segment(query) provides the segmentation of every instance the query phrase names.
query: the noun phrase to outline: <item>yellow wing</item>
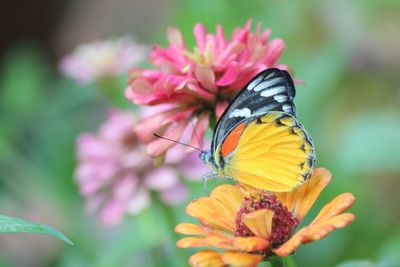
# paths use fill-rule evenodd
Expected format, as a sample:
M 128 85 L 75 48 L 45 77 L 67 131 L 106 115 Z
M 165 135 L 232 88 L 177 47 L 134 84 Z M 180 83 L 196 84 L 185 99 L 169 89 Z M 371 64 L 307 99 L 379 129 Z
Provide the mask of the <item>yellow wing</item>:
M 278 112 L 271 112 L 254 119 L 245 126 L 241 125 L 240 137 L 232 150 L 232 142 L 225 144 L 223 142 L 217 151 L 224 151 L 224 144 L 226 151 L 231 151 L 228 156 L 227 153 L 217 153 L 224 162 L 222 172 L 225 175 L 233 177 L 241 183 L 249 185 L 253 187 L 276 192 L 281 192 L 290 191 L 304 182 L 308 177 L 313 167 L 315 160 L 315 153 L 311 139 L 302 126 L 294 117 L 286 113 Z M 226 138 L 232 140 L 233 135 Z M 236 130 L 236 137 L 239 131 Z

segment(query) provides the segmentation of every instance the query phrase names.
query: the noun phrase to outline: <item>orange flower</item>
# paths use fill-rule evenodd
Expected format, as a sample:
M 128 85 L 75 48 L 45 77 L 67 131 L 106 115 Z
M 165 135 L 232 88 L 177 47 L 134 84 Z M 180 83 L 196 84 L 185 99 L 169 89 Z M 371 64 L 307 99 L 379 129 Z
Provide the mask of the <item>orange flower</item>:
M 323 168 L 318 168 L 313 171 L 311 178 L 305 183 L 291 192 L 279 193 L 272 193 L 255 189 L 229 185 L 222 185 L 215 188 L 209 197 L 203 197 L 192 202 L 186 208 L 187 213 L 198 220 L 200 224 L 183 223 L 176 226 L 175 232 L 192 236 L 180 239 L 177 243 L 178 248 L 203 247 L 209 247 L 218 249 L 218 251 L 208 250 L 199 251 L 190 257 L 189 262 L 191 266 L 237 266 L 244 267 L 257 266 L 263 259 L 267 259 L 272 256 L 286 256 L 291 254 L 302 244 L 319 240 L 327 236 L 333 230 L 344 227 L 351 223 L 356 217 L 351 213 L 343 213 L 354 203 L 355 199 L 351 193 L 344 193 L 338 196 L 323 207 L 315 219 L 308 225 L 295 233 L 295 229 L 314 203 L 320 193 L 328 184 L 332 177 L 331 173 Z

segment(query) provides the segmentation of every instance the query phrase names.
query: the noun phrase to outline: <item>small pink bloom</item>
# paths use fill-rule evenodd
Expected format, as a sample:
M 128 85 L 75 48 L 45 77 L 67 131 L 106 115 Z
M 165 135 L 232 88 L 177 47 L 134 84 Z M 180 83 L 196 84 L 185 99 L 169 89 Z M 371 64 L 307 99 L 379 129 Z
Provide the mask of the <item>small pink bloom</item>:
M 153 156 L 158 156 L 163 154 L 175 144 L 169 141 L 154 138 L 153 133 L 176 140 L 182 140 L 183 133 L 189 128 L 191 133 L 189 141 L 191 145 L 201 146 L 211 118 L 219 118 L 229 102 L 250 79 L 262 70 L 273 67 L 286 69 L 286 65 L 276 65 L 284 47 L 283 39 L 269 39 L 270 30 L 261 31 L 259 24 L 253 33 L 250 29 L 252 20 L 249 20 L 244 27 L 235 29 L 230 38 L 225 36 L 223 28 L 218 24 L 215 34 L 208 33 L 203 24 L 196 24 L 194 28 L 194 36 L 197 44 L 192 52 L 188 49 L 179 30 L 175 28 L 169 28 L 167 32 L 169 46 L 165 48 L 155 45 L 152 50 L 149 57 L 150 62 L 156 68 L 150 69 L 135 68 L 131 70 L 129 84 L 125 93 L 126 97 L 131 101 L 137 104 L 157 107 L 158 106 L 168 104 L 168 108 L 157 114 L 147 117 L 140 121 L 136 129 L 142 141 L 148 144 L 147 153 Z M 195 138 L 195 130 L 201 143 Z M 194 123 L 194 130 L 190 122 Z
M 131 112 L 115 110 L 111 110 L 106 121 L 101 126 L 96 134 L 90 133 L 82 133 L 77 140 L 78 163 L 75 173 L 76 180 L 79 185 L 81 194 L 87 199 L 87 206 L 89 211 L 98 213 L 100 222 L 107 227 L 120 224 L 127 214 L 136 214 L 151 204 L 150 190 L 158 193 L 160 198 L 170 205 L 186 200 L 188 194 L 187 190 L 180 177 L 186 174 L 179 170 L 188 168 L 188 164 L 196 171 L 192 173 L 188 172 L 188 177 L 200 179 L 206 171 L 205 167 L 198 158 L 197 153 L 185 154 L 182 146 L 170 151 L 165 165 L 160 167 L 154 166 L 153 161 L 145 152 L 146 148 L 142 145 L 134 131 L 134 127 L 137 123 L 137 115 Z M 202 168 L 204 172 L 200 172 Z
M 60 63 L 60 70 L 67 76 L 69 76 L 77 82 L 81 84 L 88 84 L 99 79 L 110 76 L 116 76 L 125 72 L 135 64 L 143 60 L 147 52 L 147 48 L 143 45 L 137 44 L 132 37 L 127 36 L 123 36 L 119 38 L 93 42 L 80 45 L 70 54 L 63 57 Z

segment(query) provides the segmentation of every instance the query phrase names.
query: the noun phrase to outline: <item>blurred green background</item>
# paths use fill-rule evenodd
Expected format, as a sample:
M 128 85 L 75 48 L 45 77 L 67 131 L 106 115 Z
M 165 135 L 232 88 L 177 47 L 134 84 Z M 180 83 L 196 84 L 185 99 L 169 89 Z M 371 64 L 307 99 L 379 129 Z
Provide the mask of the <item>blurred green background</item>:
M 318 159 L 318 166 L 323 166 L 333 171 L 334 179 L 321 196 L 309 216 L 309 221 L 324 203 L 342 192 L 352 192 L 358 200 L 352 210 L 358 218 L 349 228 L 335 232 L 322 241 L 300 247 L 294 257 L 297 265 L 311 267 L 338 266 L 400 266 L 400 102 L 400 2 L 395 0 L 311 1 L 267 0 L 252 1 L 212 0 L 169 1 L 153 0 L 149 1 L 107 0 L 96 1 L 82 0 L 76 1 L 35 1 L 17 9 L 18 1 L 1 10 L 4 32 L 1 43 L 0 96 L 0 213 L 53 225 L 68 235 L 76 244 L 72 247 L 50 237 L 25 234 L 0 236 L 0 266 L 116 267 L 123 266 L 186 266 L 191 250 L 177 250 L 174 245 L 177 237 L 173 232 L 173 223 L 189 220 L 182 204 L 165 215 L 163 207 L 156 204 L 136 217 L 126 219 L 121 227 L 106 229 L 97 226 L 94 217 L 86 214 L 83 200 L 73 179 L 75 160 L 75 138 L 82 131 L 95 131 L 105 117 L 107 103 L 100 93 L 80 86 L 58 73 L 57 64 L 59 58 L 80 43 L 127 33 L 134 34 L 141 43 L 166 43 L 165 31 L 170 24 L 181 29 L 190 47 L 194 44 L 192 28 L 196 22 L 203 22 L 212 33 L 216 23 L 221 23 L 228 34 L 234 27 L 243 26 L 248 17 L 263 24 L 263 28 L 271 28 L 273 37 L 284 38 L 287 47 L 280 62 L 290 66 L 296 78 L 305 81 L 304 85 L 297 86 L 296 104 L 299 118 L 314 138 Z M 192 199 L 201 196 L 201 184 L 192 184 Z M 121 81 L 121 94 L 125 84 Z

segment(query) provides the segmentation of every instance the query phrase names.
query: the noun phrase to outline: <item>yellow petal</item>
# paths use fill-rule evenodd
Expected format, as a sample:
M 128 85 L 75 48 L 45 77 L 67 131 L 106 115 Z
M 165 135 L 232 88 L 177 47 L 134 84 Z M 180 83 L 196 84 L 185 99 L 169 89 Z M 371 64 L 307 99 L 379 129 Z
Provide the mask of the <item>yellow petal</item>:
M 222 258 L 221 259 L 222 254 L 218 252 L 209 250 L 204 250 L 196 253 L 192 255 L 189 259 L 189 264 L 194 267 L 218 267 L 227 266 L 223 263 Z
M 207 234 L 205 230 L 200 226 L 195 224 L 187 223 L 180 223 L 182 224 L 178 224 L 175 228 L 175 232 L 182 234 L 191 235 L 205 235 Z
M 262 255 L 258 255 L 243 253 L 231 251 L 227 251 L 229 252 L 225 252 L 222 256 L 222 261 L 227 265 L 234 267 L 254 267 L 256 266 L 262 261 L 263 257 Z
M 267 249 L 269 246 L 269 242 L 265 239 L 258 237 L 234 237 L 233 242 L 233 246 L 238 250 L 249 252 L 253 252 L 255 251 Z
M 350 193 L 343 193 L 332 200 L 323 207 L 317 216 L 314 220 L 310 225 L 312 225 L 323 222 L 327 220 L 336 215 L 340 214 L 352 206 L 355 201 L 355 197 Z
M 229 230 L 232 232 L 235 230 L 235 218 L 227 208 L 219 201 L 215 199 L 208 197 L 204 197 L 190 203 L 186 209 L 186 213 L 193 217 L 197 219 L 204 225 L 210 225 Z
M 321 192 L 329 183 L 333 175 L 326 169 L 322 168 L 316 168 L 312 173 L 308 181 L 299 187 L 290 192 L 280 193 L 276 193 L 277 198 L 292 212 L 293 216 L 299 220 L 302 220 L 314 203 L 317 198 Z
M 219 201 L 235 216 L 242 203 L 243 199 L 243 195 L 241 193 L 235 186 L 229 185 L 225 184 L 227 185 L 222 185 L 215 188 L 211 194 L 211 198 L 217 199 Z
M 302 229 L 298 232 L 293 235 L 288 241 L 277 248 L 272 250 L 276 255 L 281 256 L 286 256 L 291 254 L 302 244 L 306 237 L 308 231 L 308 227 Z
M 272 225 L 272 220 L 274 213 L 272 210 L 266 209 L 261 209 L 254 212 L 244 215 L 242 219 L 243 223 L 257 236 L 262 238 L 267 239 L 270 237 Z
M 310 226 L 305 238 L 302 243 L 306 243 L 319 240 L 327 236 L 328 234 L 336 229 L 343 228 L 351 223 L 355 218 L 354 214 L 348 213 L 344 214 L 340 214 L 320 223 Z

